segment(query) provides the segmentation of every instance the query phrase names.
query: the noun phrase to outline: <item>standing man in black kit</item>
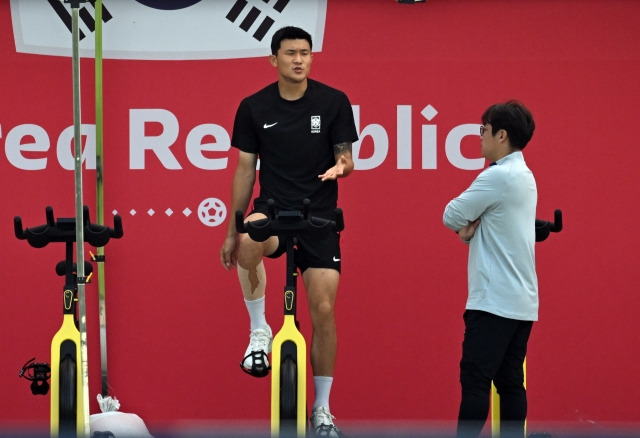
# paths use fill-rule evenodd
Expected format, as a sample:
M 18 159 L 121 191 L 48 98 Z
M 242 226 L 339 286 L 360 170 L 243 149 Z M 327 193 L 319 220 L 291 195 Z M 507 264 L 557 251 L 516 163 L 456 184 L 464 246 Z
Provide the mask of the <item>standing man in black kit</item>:
M 299 210 L 305 197 L 311 200 L 312 216 L 333 220 L 338 197 L 338 179 L 348 176 L 353 171 L 352 145 L 358 138 L 350 103 L 345 93 L 308 78 L 313 57 L 311 35 L 298 27 L 286 27 L 277 31 L 272 38 L 270 62 L 277 70 L 279 80 L 241 101 L 236 115 L 231 144 L 240 151 L 233 181 L 231 211 L 248 211 L 254 186 L 258 159 L 260 163 L 259 178 L 260 192 L 246 218 L 246 222 L 268 217 L 267 200 L 273 199 L 278 210 Z M 301 272 L 307 295 L 313 328 L 311 347 L 311 362 L 314 376 L 315 398 L 311 418 L 312 427 L 317 436 L 340 437 L 342 433 L 334 424 L 329 408 L 329 396 L 332 384 L 337 347 L 337 340 L 334 309 L 341 269 L 340 233 L 332 233 L 330 238 L 320 241 L 300 237 L 295 254 L 295 264 Z M 228 270 L 236 266 L 251 325 L 250 342 L 240 366 L 248 373 L 260 377 L 267 375 L 273 333 L 265 319 L 265 300 L 266 278 L 263 257 L 276 258 L 284 254 L 286 242 L 274 235 L 264 242 L 255 242 L 246 234 L 237 234 L 234 221 L 229 220 L 227 236 L 220 251 L 222 265 Z

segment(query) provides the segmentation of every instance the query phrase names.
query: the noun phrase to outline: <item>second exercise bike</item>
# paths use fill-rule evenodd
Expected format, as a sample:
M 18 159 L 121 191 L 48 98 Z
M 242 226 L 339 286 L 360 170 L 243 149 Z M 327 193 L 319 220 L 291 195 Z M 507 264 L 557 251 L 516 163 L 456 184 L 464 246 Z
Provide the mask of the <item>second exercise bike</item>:
M 262 242 L 275 235 L 286 241 L 286 274 L 284 292 L 284 319 L 283 326 L 273 339 L 272 351 L 271 424 L 271 434 L 275 437 L 282 435 L 304 437 L 306 433 L 307 422 L 306 399 L 306 342 L 299 330 L 299 326 L 296 316 L 296 300 L 298 272 L 294 260 L 294 251 L 299 237 L 306 236 L 319 240 L 329 237 L 330 233 L 344 230 L 343 212 L 339 208 L 335 210 L 335 220 L 331 220 L 310 216 L 310 201 L 305 198 L 301 210 L 277 211 L 273 200 L 268 201 L 269 217 L 244 223 L 244 214 L 240 211 L 236 212 L 236 230 L 241 233 L 248 233 L 252 240 Z M 261 371 L 266 375 L 268 368 Z

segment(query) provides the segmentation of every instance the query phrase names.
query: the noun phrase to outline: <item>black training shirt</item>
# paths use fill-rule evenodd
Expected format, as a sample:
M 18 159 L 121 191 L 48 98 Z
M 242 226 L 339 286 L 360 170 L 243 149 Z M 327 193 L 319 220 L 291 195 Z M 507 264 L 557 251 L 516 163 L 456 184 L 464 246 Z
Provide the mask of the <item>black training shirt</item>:
M 260 161 L 259 179 L 261 195 L 253 202 L 256 208 L 270 198 L 275 199 L 278 209 L 299 210 L 304 199 L 309 197 L 314 215 L 330 214 L 336 208 L 338 193 L 336 179 L 323 182 L 317 177 L 335 165 L 333 145 L 345 142 L 356 142 L 358 137 L 350 103 L 345 93 L 308 78 L 308 86 L 304 96 L 296 101 L 289 101 L 280 97 L 277 83 L 273 83 L 256 93 L 242 100 L 236 114 L 231 143 L 235 147 L 247 153 L 258 154 Z

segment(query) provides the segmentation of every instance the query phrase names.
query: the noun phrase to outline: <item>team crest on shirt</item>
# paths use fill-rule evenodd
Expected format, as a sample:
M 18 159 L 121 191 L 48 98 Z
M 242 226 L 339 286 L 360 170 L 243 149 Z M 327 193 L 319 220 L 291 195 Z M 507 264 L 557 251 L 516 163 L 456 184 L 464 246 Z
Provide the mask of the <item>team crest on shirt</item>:
M 311 133 L 320 133 L 321 123 L 321 117 L 319 116 L 311 116 Z

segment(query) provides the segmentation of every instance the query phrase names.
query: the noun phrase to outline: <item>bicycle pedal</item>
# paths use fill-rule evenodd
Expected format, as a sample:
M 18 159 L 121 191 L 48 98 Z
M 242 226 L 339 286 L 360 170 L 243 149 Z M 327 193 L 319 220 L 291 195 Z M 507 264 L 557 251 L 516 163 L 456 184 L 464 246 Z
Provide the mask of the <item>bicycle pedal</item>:
M 266 377 L 269 373 L 271 367 L 269 364 L 267 354 L 263 351 L 254 351 L 247 355 L 240 364 L 241 369 L 246 373 L 259 378 Z M 248 358 L 251 358 L 251 367 L 249 368 L 244 365 Z

